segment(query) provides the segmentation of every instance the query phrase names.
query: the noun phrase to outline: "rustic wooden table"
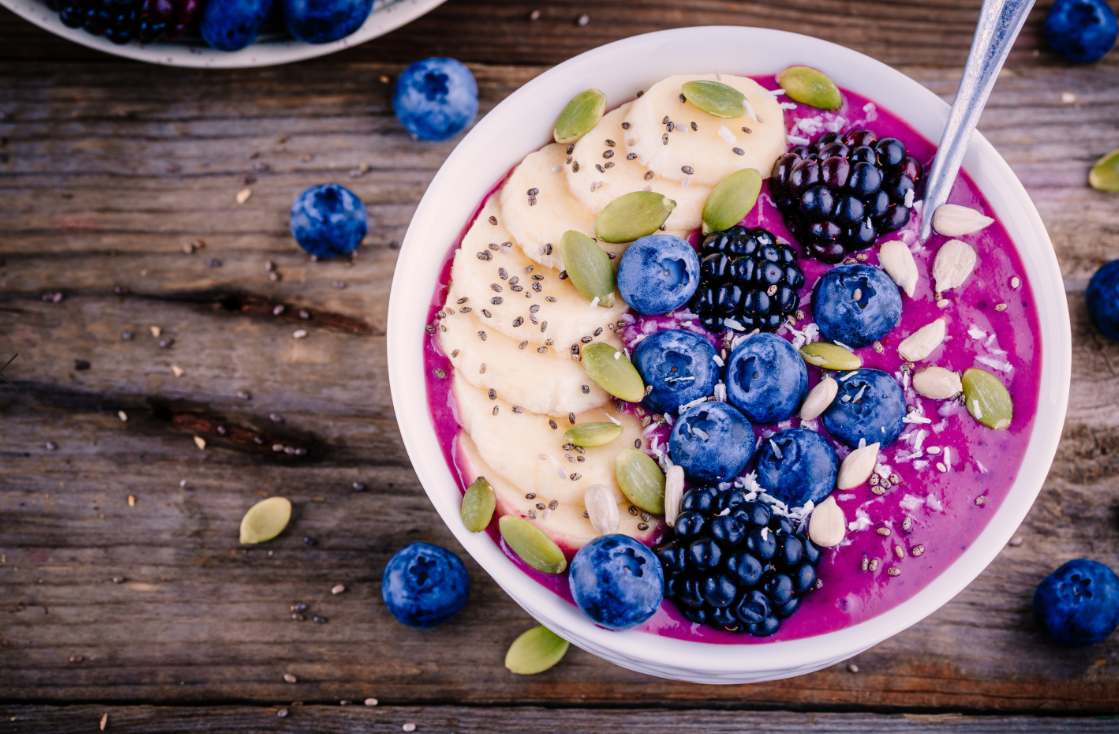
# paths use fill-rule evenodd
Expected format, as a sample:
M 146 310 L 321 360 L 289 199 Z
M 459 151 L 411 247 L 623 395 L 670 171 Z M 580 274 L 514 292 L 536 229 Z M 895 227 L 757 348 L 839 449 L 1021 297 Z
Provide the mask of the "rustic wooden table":
M 1084 555 L 1119 567 L 1119 345 L 1104 341 L 1088 324 L 1082 296 L 1089 275 L 1119 251 L 1117 199 L 1086 187 L 1086 170 L 1099 155 L 1119 146 L 1119 52 L 1091 66 L 1069 66 L 1045 49 L 1035 9 L 979 125 L 1029 189 L 1057 247 L 1072 313 L 1074 380 L 1064 439 L 1042 494 L 1014 541 L 966 591 L 926 621 L 846 663 L 797 679 L 745 686 L 699 686 L 644 677 L 572 649 L 561 665 L 538 677 L 513 677 L 502 666 L 506 645 L 533 622 L 464 554 L 473 584 L 469 605 L 451 624 L 424 632 L 395 624 L 380 600 L 380 572 L 394 550 L 419 539 L 458 549 L 416 481 L 398 434 L 389 395 L 385 359 L 386 306 L 397 248 L 425 186 L 454 145 L 413 142 L 400 128 L 389 105 L 391 80 L 407 63 L 431 55 L 451 55 L 470 64 L 480 86 L 482 113 L 553 63 L 622 36 L 682 25 L 753 24 L 822 36 L 892 64 L 949 100 L 966 55 L 980 0 L 944 0 L 934 5 L 865 0 L 554 2 L 543 6 L 514 0 L 453 0 L 394 34 L 328 58 L 282 67 L 227 72 L 168 69 L 119 60 L 70 44 L 0 11 L 0 362 L 18 352 L 0 396 L 0 732 L 89 732 L 108 714 L 106 731 L 392 732 L 413 721 L 419 731 L 875 731 L 1117 730 L 1119 722 L 1101 717 L 1119 710 L 1119 636 L 1088 649 L 1062 650 L 1041 640 L 1029 607 L 1035 584 L 1062 561 Z M 296 192 L 329 179 L 345 183 L 369 204 L 369 238 L 353 262 L 311 262 L 289 237 L 286 213 Z M 263 548 L 242 549 L 236 528 L 246 507 L 273 492 L 292 498 L 297 509 L 289 531 Z M 292 621 L 290 607 L 300 601 L 328 622 Z M 276 442 L 308 450 L 303 457 L 272 453 Z

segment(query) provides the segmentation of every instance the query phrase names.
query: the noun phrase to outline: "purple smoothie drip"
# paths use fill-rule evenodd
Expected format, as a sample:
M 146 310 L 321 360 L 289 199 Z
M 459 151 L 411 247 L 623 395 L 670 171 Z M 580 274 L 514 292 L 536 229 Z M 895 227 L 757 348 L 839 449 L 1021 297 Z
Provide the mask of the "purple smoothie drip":
M 865 366 L 896 374 L 904 362 L 895 350 L 902 339 L 938 317 L 947 320 L 947 343 L 915 369 L 933 364 L 961 373 L 972 366 L 986 369 L 1004 382 L 1014 402 L 1014 419 L 1008 430 L 995 431 L 978 424 L 959 403 L 926 399 L 906 390 L 907 404 L 918 406 L 931 424 L 908 424 L 897 441 L 880 451 L 879 460 L 901 479 L 878 497 L 866 486 L 832 493 L 850 524 L 865 514 L 870 525 L 851 532 L 837 549 L 825 549 L 818 570 L 824 587 L 805 595 L 798 611 L 783 622 L 778 634 L 768 638 L 725 632 L 687 622 L 670 600 L 639 630 L 663 636 L 721 644 L 753 644 L 810 637 L 864 622 L 906 601 L 953 563 L 976 539 L 1005 498 L 1019 471 L 1037 411 L 1041 369 L 1038 314 L 1022 262 L 1006 231 L 970 177 L 961 170 L 948 201 L 976 209 L 997 221 L 966 240 L 978 251 L 977 269 L 963 286 L 945 294 L 951 304 L 941 310 L 934 301 L 930 274 L 935 253 L 948 238 L 936 234 L 913 254 L 921 277 L 913 298 L 903 295 L 903 319 L 882 342 L 882 354 L 869 347 L 856 350 Z M 897 137 L 927 169 L 936 147 L 895 116 L 860 95 L 844 90 L 845 106 L 837 112 L 823 112 L 801 105 L 785 114 L 790 135 L 814 139 L 841 118 L 840 131 L 866 126 L 880 137 Z M 455 467 L 463 491 L 474 477 L 463 477 L 453 456 L 457 426 L 450 391 L 452 368 L 433 334 L 424 347 L 429 403 L 436 432 L 448 464 Z M 645 334 L 668 327 L 706 333 L 690 313 L 680 312 L 656 318 L 634 314 L 622 336 L 631 351 Z M 767 179 L 756 206 L 742 223 L 748 227 L 763 227 L 787 242 L 794 242 L 771 198 Z M 502 544 L 494 522 L 487 532 L 526 573 L 570 603 L 567 577 L 542 574 L 528 567 Z M 801 255 L 799 264 L 807 276 L 800 307 L 811 321 L 811 286 L 831 267 Z M 429 324 L 445 300 L 453 255 L 462 236 L 447 256 L 429 312 Z M 913 220 L 903 229 L 878 240 L 900 239 L 913 246 L 920 220 L 915 208 Z M 924 455 L 906 462 L 898 459 L 916 453 L 912 441 L 918 431 L 924 431 Z M 756 426 L 759 437 L 801 423 L 796 417 L 778 426 Z M 646 433 L 647 442 L 666 446 L 669 427 Z M 777 89 L 773 76 L 752 78 L 767 89 Z M 951 452 L 950 469 L 940 472 L 944 446 Z M 879 560 L 876 571 L 862 571 L 863 558 Z M 810 388 L 821 379 L 821 370 L 809 366 Z M 866 249 L 867 264 L 878 265 L 877 248 Z M 975 358 L 1014 366 L 1008 373 Z M 833 440 L 841 459 L 850 451 Z M 436 380 L 434 369 L 442 368 L 449 378 Z M 1017 290 L 1009 284 L 1014 276 L 1021 280 Z M 890 530 L 888 537 L 876 534 L 882 526 Z M 928 454 L 928 447 L 941 447 L 940 454 Z M 714 335 L 706 335 L 718 349 L 720 342 Z M 898 576 L 887 575 L 890 567 L 901 570 Z M 921 556 L 912 555 L 915 547 L 924 546 Z M 1008 305 L 1004 312 L 994 310 L 1000 302 Z M 500 187 L 502 180 L 488 193 L 482 203 Z M 894 546 L 901 547 L 904 558 L 898 558 Z M 698 232 L 689 239 L 698 248 Z M 912 526 L 903 530 L 907 516 Z

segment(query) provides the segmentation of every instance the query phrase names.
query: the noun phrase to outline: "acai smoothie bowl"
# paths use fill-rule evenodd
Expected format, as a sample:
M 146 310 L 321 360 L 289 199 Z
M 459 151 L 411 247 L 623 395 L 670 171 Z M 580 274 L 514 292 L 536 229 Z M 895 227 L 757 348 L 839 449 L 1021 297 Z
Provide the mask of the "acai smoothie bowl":
M 1009 167 L 977 133 L 945 207 L 923 212 L 923 186 L 949 107 L 902 74 L 855 52 L 814 39 L 767 30 L 722 27 L 675 30 L 627 39 L 581 55 L 529 82 L 483 119 L 444 163 L 413 218 L 395 273 L 389 312 L 389 360 L 394 406 L 412 462 L 434 506 L 467 550 L 529 614 L 572 643 L 627 668 L 683 680 L 726 684 L 787 677 L 836 663 L 914 624 L 951 599 L 992 561 L 1030 509 L 1054 456 L 1066 409 L 1070 366 L 1068 315 L 1058 266 L 1041 220 Z M 933 235 L 923 243 L 918 232 L 925 216 L 933 220 Z

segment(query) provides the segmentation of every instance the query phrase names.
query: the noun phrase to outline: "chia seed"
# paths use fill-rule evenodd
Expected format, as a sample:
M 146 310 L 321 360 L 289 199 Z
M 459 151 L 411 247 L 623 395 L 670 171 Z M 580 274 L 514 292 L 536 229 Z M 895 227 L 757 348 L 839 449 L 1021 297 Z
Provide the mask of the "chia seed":
M 686 165 L 681 167 L 682 172 L 687 175 L 694 175 L 694 167 Z
M 733 149 L 732 147 L 732 152 L 736 154 L 741 156 L 745 154 L 744 150 L 738 147 L 734 147 Z
M 513 410 L 514 413 L 520 414 L 524 412 L 524 411 L 523 407 L 519 406 L 513 406 L 512 410 Z
M 326 624 L 328 620 L 324 616 L 316 615 L 312 617 L 312 621 L 318 624 Z
M 442 380 L 446 378 L 446 373 L 442 368 L 437 368 L 433 371 L 438 380 Z
M 556 423 L 553 419 L 549 419 L 548 423 L 553 430 L 557 430 L 558 429 L 558 425 Z
M 496 217 L 496 216 L 491 215 L 488 220 L 491 225 L 497 225 L 498 221 Z
M 651 171 L 647 171 L 644 175 L 644 180 L 650 180 L 655 176 L 654 172 L 650 170 Z
M 628 507 L 628 511 L 631 516 L 638 516 L 639 512 L 636 506 L 631 505 Z
M 537 497 L 536 493 L 529 493 L 525 495 L 526 499 L 527 499 L 531 500 L 536 498 Z
M 637 530 L 643 531 L 647 530 L 649 526 L 648 524 L 644 522 L 640 522 L 637 526 Z

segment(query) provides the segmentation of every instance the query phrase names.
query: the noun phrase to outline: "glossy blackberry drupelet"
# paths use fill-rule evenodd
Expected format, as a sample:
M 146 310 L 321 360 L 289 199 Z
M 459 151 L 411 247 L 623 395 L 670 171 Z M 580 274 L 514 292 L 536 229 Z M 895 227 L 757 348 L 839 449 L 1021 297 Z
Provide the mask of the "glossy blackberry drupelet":
M 882 270 L 863 264 L 850 264 L 836 267 L 827 272 L 817 282 L 813 291 L 812 308 L 823 339 L 841 343 L 852 348 L 866 347 L 889 333 L 900 321 L 902 306 L 900 291 L 891 278 Z
M 1119 341 L 1119 260 L 1114 260 L 1101 267 L 1091 278 L 1086 294 L 1087 307 L 1091 319 L 1096 328 L 1105 336 L 1113 340 Z
M 1040 627 L 1053 641 L 1065 646 L 1078 647 L 1101 642 L 1112 634 L 1119 624 L 1119 578 L 1108 566 L 1086 559 L 1075 559 L 1064 564 L 1043 580 L 1036 590 L 1033 602 L 1035 617 Z
M 800 302 L 797 291 L 805 284 L 804 272 L 798 267 L 796 253 L 791 247 L 779 244 L 771 233 L 764 229 L 735 226 L 723 232 L 714 232 L 706 237 L 701 247 L 700 284 L 692 301 L 692 308 L 700 317 L 705 328 L 714 333 L 726 331 L 725 320 L 731 319 L 737 322 L 748 332 L 757 329 L 767 332 L 776 331 L 787 318 L 795 314 Z
M 688 242 L 672 235 L 656 234 L 640 238 L 631 244 L 622 256 L 616 278 L 618 292 L 629 306 L 640 313 L 648 315 L 666 314 L 684 305 L 692 297 L 699 283 L 699 262 L 696 252 Z
M 757 482 L 770 494 L 783 502 L 790 508 L 801 507 L 810 501 L 817 505 L 832 492 L 835 486 L 839 464 L 837 456 L 831 445 L 819 433 L 798 427 L 779 431 L 761 444 L 757 466 Z
M 669 440 L 669 450 L 672 461 L 681 468 L 690 482 L 714 484 L 731 480 L 744 470 L 754 451 L 755 436 L 751 422 L 737 409 L 728 403 L 716 402 L 705 402 L 689 409 L 680 416 L 673 427 Z
M 658 331 L 642 340 L 633 351 L 632 362 L 646 385 L 653 388 L 642 401 L 645 406 L 657 413 L 676 412 L 679 407 L 699 398 L 711 395 L 721 370 L 715 362 L 716 350 L 704 337 L 694 333 L 677 329 L 667 329 Z
M 434 627 L 455 616 L 464 606 L 469 593 L 469 579 L 464 565 L 455 554 L 441 547 L 425 543 L 414 543 L 397 552 L 387 564 L 382 579 L 382 597 L 389 610 L 397 620 L 406 625 L 421 628 Z
M 719 629 L 767 637 L 778 631 L 782 620 L 795 612 L 803 595 L 816 585 L 820 551 L 804 534 L 795 532 L 792 521 L 773 514 L 769 505 L 761 501 L 747 501 L 745 493 L 739 489 L 694 488 L 685 495 L 674 530 L 675 537 L 657 548 L 665 578 L 665 597 L 673 600 L 687 620 Z
M 727 363 L 725 380 L 728 400 L 754 423 L 777 423 L 790 417 L 799 409 L 807 390 L 807 368 L 799 353 L 788 341 L 774 334 L 756 334 L 745 338 L 731 354 Z
M 832 436 L 853 449 L 858 447 L 861 439 L 868 445 L 879 442 L 883 449 L 895 440 L 905 426 L 903 420 L 906 413 L 906 401 L 901 387 L 891 374 L 875 369 L 862 368 L 842 375 L 838 382 L 839 386 L 837 396 L 822 415 L 823 424 Z
M 911 210 L 923 172 L 921 164 L 907 153 L 905 146 L 895 138 L 878 138 L 871 130 L 855 129 L 843 134 L 835 132 L 825 133 L 809 146 L 798 146 L 775 161 L 769 187 L 790 231 L 808 255 L 827 263 L 839 263 L 847 253 L 870 248 L 880 235 L 903 228 L 911 219 Z
M 59 16 L 64 25 L 75 28 L 82 28 L 93 35 L 104 36 L 112 42 L 119 45 L 128 43 L 137 39 L 144 0 L 63 0 L 59 7 Z
M 350 254 L 358 247 L 368 232 L 368 213 L 362 201 L 352 192 L 339 184 L 327 183 L 305 189 L 294 201 L 290 213 L 290 228 L 293 236 L 302 248 L 316 257 L 327 258 Z
M 626 535 L 614 534 L 596 538 L 579 550 L 572 561 L 568 578 L 571 593 L 576 605 L 597 624 L 612 630 L 630 629 L 648 620 L 659 609 L 664 590 L 664 578 L 659 559 L 649 548 Z
M 1114 47 L 1119 31 L 1119 22 L 1114 11 L 1105 0 L 1058 0 L 1050 7 L 1043 26 L 1046 39 L 1051 48 L 1063 57 L 1078 63 L 1087 63 L 1100 59 Z

